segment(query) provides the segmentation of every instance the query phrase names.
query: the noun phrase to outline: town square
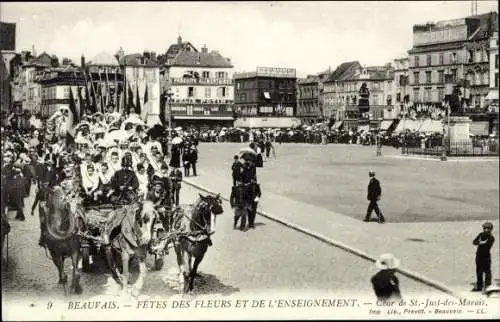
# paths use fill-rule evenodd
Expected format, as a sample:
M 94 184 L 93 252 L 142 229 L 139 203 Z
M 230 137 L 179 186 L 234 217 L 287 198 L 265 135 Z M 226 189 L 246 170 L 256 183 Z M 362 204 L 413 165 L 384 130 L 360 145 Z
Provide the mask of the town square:
M 4 320 L 222 319 L 373 318 L 399 319 L 494 318 L 500 314 L 499 221 L 498 15 L 495 1 L 445 2 L 439 4 L 379 2 L 353 3 L 306 2 L 192 3 L 45 3 L 41 4 L 3 3 L 0 27 L 2 142 L 2 303 Z M 367 14 L 371 10 L 386 18 L 393 12 L 415 12 L 394 22 L 400 28 L 389 37 L 381 30 L 388 25 Z M 342 21 L 357 14 L 367 18 L 360 26 L 339 25 L 328 20 L 326 12 Z M 363 45 L 350 44 L 347 48 L 318 41 L 324 34 L 343 42 L 354 37 Z M 159 27 L 162 14 L 170 15 L 164 36 L 154 36 L 146 30 Z M 187 21 L 208 22 L 205 12 L 220 20 L 202 30 Z M 233 22 L 235 28 L 223 37 L 224 24 Z M 371 54 L 377 47 L 374 37 L 387 48 Z M 305 53 L 297 43 L 316 49 Z M 289 55 L 277 54 L 281 50 L 295 49 Z

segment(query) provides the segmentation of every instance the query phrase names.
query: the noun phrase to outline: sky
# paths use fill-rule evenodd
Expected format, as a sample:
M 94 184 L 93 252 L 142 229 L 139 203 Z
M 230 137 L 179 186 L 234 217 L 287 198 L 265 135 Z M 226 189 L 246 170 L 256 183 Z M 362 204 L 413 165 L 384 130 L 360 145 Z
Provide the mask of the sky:
M 68 57 L 78 64 L 83 53 L 88 61 L 102 50 L 114 54 L 121 46 L 127 54 L 154 50 L 157 54 L 164 53 L 180 34 L 184 41 L 189 41 L 200 50 L 205 45 L 211 50 L 218 50 L 223 56 L 231 58 L 236 72 L 255 70 L 256 66 L 296 68 L 299 77 L 336 67 L 343 62 L 356 60 L 367 66 L 382 65 L 405 55 L 412 45 L 412 25 L 426 22 L 461 18 L 471 14 L 471 0 L 459 1 L 418 1 L 398 2 L 394 1 L 298 2 L 265 1 L 259 2 L 114 2 L 36 3 L 18 2 L 0 3 L 0 21 L 16 23 L 16 51 L 31 50 L 33 44 L 38 54 L 44 51 L 61 57 Z M 479 1 L 477 5 L 479 14 L 497 10 L 498 1 Z

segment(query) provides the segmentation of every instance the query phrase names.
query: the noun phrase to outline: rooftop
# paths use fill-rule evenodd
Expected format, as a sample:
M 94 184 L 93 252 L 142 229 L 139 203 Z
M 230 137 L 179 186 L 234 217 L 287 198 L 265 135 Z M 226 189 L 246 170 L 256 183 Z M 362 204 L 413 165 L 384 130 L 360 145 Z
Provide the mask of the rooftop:
M 219 53 L 214 51 L 210 52 L 202 52 L 184 51 L 180 51 L 167 65 L 174 66 L 192 66 L 209 67 L 232 68 L 233 66 L 228 59 L 224 57 Z
M 117 61 L 116 57 L 104 51 L 101 51 L 103 52 L 98 53 L 92 60 L 88 62 L 88 65 L 101 66 L 119 66 L 118 59 Z

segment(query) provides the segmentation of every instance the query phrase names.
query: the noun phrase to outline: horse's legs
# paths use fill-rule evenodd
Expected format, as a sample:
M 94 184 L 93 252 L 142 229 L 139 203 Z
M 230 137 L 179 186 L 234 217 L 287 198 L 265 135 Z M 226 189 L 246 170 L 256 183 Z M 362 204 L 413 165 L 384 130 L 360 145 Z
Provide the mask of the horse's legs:
M 66 285 L 67 283 L 67 276 L 64 271 L 64 257 L 61 255 L 55 254 L 55 252 L 51 252 L 51 256 L 54 263 L 58 270 L 59 274 L 59 279 L 58 284 L 61 284 Z
M 199 265 L 203 259 L 204 257 L 204 253 L 199 256 L 200 257 L 195 257 L 192 270 L 190 272 L 189 289 L 187 290 L 192 291 L 194 286 L 194 281 L 195 277 L 197 274 L 197 270 Z
M 134 296 L 138 296 L 141 289 L 142 289 L 144 282 L 144 278 L 146 274 L 147 270 L 146 264 L 144 259 L 141 258 L 139 264 L 139 275 L 137 280 L 134 286 L 133 290 L 133 294 Z
M 121 256 L 122 258 L 122 267 L 123 271 L 122 276 L 122 290 L 126 290 L 127 286 L 128 288 L 129 270 L 129 263 L 130 259 L 129 254 L 128 254 L 126 249 L 123 249 Z
M 73 252 L 71 256 L 73 269 L 73 273 L 71 289 L 75 289 L 74 290 L 76 294 L 81 294 L 82 292 L 82 288 L 80 284 L 80 275 L 78 269 L 78 264 L 80 257 L 80 253 L 78 248 L 73 251 Z

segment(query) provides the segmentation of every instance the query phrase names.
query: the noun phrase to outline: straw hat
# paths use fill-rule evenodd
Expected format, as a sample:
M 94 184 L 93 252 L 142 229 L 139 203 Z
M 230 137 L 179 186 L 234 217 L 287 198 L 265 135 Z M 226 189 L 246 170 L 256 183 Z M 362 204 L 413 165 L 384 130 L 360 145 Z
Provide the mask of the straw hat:
M 383 270 L 392 269 L 398 268 L 400 264 L 400 260 L 396 258 L 393 254 L 387 253 L 379 256 L 379 257 L 375 263 L 375 266 L 379 269 Z

